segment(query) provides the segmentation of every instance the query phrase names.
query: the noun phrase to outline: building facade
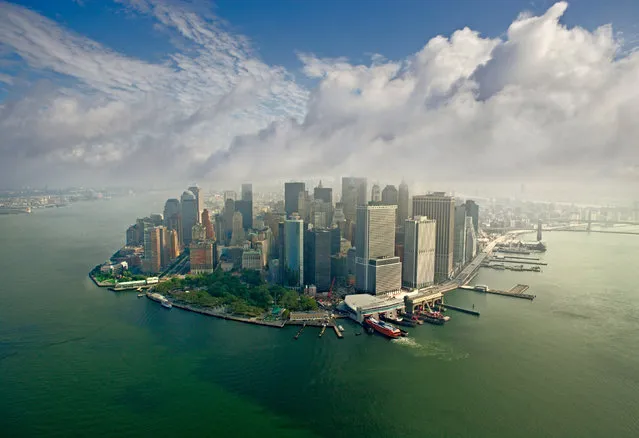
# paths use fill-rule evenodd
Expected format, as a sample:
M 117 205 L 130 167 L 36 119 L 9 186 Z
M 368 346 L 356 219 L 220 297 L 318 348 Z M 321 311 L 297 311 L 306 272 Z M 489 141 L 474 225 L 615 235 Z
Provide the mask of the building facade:
M 309 285 L 315 285 L 319 292 L 328 291 L 332 280 L 331 273 L 331 231 L 327 229 L 311 229 L 306 232 L 304 241 L 305 249 L 305 255 L 304 266 L 305 270 L 304 279 L 304 284 Z
M 357 223 L 355 239 L 355 286 L 357 290 L 373 294 L 383 294 L 401 290 L 401 263 L 395 255 L 395 233 L 396 205 L 369 205 L 357 207 Z
M 409 191 L 408 186 L 403 179 L 399 186 L 398 197 L 398 208 L 397 212 L 398 220 L 398 225 L 400 228 L 404 226 L 404 220 L 410 217 L 409 207 L 410 209 L 409 200 Z
M 434 284 L 435 267 L 436 227 L 436 221 L 428 219 L 427 217 L 420 216 L 413 219 L 406 219 L 404 227 L 403 265 L 402 282 L 403 286 L 410 288 L 422 288 Z
M 190 244 L 192 237 L 192 229 L 195 224 L 199 222 L 199 217 L 197 200 L 194 194 L 190 191 L 184 191 L 181 197 L 182 223 L 182 234 L 183 244 L 186 245 Z
M 356 223 L 357 210 L 357 206 L 362 205 L 366 205 L 367 201 L 367 179 L 359 177 L 342 177 L 342 196 L 341 201 L 345 218 L 352 223 Z
M 287 218 L 294 213 L 299 213 L 299 201 L 300 197 L 305 191 L 305 183 L 301 182 L 285 182 L 285 212 Z
M 304 286 L 304 231 L 303 233 L 304 223 L 298 216 L 293 216 L 284 222 L 284 282 L 285 286 L 300 287 Z
M 190 253 L 189 255 L 190 259 L 190 272 L 193 274 L 201 274 L 212 273 L 215 268 L 217 252 L 215 243 L 211 241 L 204 241 L 200 242 L 192 242 L 189 247 Z
M 436 239 L 435 262 L 435 282 L 444 282 L 452 277 L 454 269 L 453 259 L 454 247 L 454 211 L 455 207 L 453 198 L 442 192 L 436 192 L 431 194 L 416 196 L 413 197 L 413 214 L 417 216 L 425 216 L 436 221 Z

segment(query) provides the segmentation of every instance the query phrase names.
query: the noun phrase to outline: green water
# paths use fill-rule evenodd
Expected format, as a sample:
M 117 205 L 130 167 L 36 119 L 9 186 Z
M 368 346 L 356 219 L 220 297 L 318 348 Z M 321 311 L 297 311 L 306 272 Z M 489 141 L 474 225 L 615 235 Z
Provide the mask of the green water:
M 636 269 L 639 258 L 639 236 L 575 233 L 547 233 L 548 252 L 542 257 L 550 264 L 540 273 L 482 270 L 475 282 L 506 290 L 517 283 L 530 284 L 535 302 L 461 291 L 448 295 L 448 302 L 481 310 L 481 318 L 455 313 L 445 328 L 426 325 L 411 330 L 411 338 L 391 342 L 376 336 L 354 336 L 357 327 L 345 322 L 345 339 L 337 340 L 331 331 L 319 339 L 315 329 L 307 329 L 297 342 L 292 340 L 295 328 L 279 330 L 222 321 L 174 309 L 169 311 L 133 293 L 117 294 L 95 287 L 85 275 L 90 268 L 105 259 L 122 244 L 125 227 L 137 217 L 161 210 L 166 194 L 82 204 L 20 216 L 0 216 L 0 435 L 9 437 L 32 436 L 201 436 L 354 437 L 639 437 L 639 295 Z

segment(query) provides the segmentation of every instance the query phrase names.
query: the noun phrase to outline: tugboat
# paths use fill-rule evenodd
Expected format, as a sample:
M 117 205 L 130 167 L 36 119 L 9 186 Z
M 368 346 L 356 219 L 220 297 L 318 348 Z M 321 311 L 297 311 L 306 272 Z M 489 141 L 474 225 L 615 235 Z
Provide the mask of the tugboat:
M 392 325 L 378 320 L 372 317 L 370 317 L 365 319 L 366 324 L 375 331 L 389 338 L 394 339 L 398 338 L 402 336 L 402 332 L 398 329 Z
M 402 317 L 395 318 L 390 316 L 384 315 L 380 315 L 380 319 L 387 322 L 397 325 L 409 327 L 414 327 L 418 324 L 413 321 L 409 319 L 405 319 Z

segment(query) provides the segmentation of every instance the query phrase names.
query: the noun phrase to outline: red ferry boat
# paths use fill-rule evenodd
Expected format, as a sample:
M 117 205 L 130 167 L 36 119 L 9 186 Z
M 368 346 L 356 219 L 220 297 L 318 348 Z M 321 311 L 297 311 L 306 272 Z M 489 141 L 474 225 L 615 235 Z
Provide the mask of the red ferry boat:
M 381 334 L 392 339 L 398 338 L 403 335 L 401 331 L 392 325 L 376 319 L 372 317 L 368 317 L 365 321 L 372 329 Z

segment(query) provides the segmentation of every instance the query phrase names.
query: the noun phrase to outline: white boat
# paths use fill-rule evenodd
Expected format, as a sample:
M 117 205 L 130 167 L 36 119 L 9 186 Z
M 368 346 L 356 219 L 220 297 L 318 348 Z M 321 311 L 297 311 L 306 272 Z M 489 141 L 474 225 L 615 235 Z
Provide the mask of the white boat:
M 165 299 L 161 301 L 161 305 L 164 307 L 169 309 L 172 308 L 172 303 L 166 299 Z
M 344 330 L 343 326 L 339 325 L 338 328 L 342 333 Z

